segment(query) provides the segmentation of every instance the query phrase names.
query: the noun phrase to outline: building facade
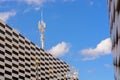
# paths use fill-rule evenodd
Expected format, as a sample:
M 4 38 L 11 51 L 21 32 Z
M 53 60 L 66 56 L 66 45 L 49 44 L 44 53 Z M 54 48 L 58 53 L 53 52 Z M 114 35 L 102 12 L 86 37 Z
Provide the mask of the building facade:
M 53 56 L 42 49 L 40 48 L 32 42 L 25 37 L 23 36 L 15 30 L 10 27 L 5 23 L 1 20 L 0 21 L 0 80 L 65 80 L 67 72 L 69 72 L 69 65 L 63 61 L 58 59 L 58 58 L 53 57 Z
M 120 80 L 120 0 L 107 0 L 108 6 L 108 11 L 110 26 L 110 32 L 112 44 L 112 48 L 113 58 L 115 60 L 113 60 L 115 75 L 114 76 L 115 80 Z

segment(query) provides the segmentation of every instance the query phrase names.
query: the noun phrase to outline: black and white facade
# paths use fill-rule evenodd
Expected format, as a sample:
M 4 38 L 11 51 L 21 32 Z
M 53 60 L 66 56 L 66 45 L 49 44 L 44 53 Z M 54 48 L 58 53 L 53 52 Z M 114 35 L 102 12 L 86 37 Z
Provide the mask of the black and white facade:
M 108 12 L 109 17 L 110 27 L 110 32 L 112 43 L 112 50 L 114 62 L 114 66 L 115 70 L 114 68 L 115 72 L 115 80 L 120 80 L 120 0 L 107 0 L 108 6 L 108 10 L 109 14 Z
M 62 61 L 57 58 L 53 57 L 53 56 L 42 49 L 40 48 L 25 37 L 23 36 L 15 30 L 10 27 L 5 23 L 1 20 L 0 21 L 0 80 L 65 80 L 66 77 L 65 76 L 68 71 L 69 71 L 69 65 L 66 63 Z

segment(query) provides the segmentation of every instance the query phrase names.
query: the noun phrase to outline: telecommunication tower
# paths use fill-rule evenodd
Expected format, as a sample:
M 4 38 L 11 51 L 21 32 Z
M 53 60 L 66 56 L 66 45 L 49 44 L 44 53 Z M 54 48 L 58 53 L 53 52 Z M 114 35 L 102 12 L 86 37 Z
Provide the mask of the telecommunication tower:
M 41 34 L 40 33 L 41 37 L 40 39 L 41 41 L 42 49 L 44 49 L 44 42 L 45 38 L 44 40 L 44 34 L 46 26 L 46 24 L 43 20 L 43 15 L 41 11 L 41 21 L 38 22 L 38 27 Z

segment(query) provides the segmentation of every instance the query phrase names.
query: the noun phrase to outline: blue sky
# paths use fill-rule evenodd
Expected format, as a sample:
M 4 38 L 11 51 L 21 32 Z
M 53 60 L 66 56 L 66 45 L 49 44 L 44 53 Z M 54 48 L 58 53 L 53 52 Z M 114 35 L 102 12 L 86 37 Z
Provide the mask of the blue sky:
M 38 29 L 38 22 L 41 18 L 41 9 L 43 12 L 43 18 L 46 23 L 45 38 L 45 50 L 52 53 L 55 56 L 70 64 L 70 66 L 74 66 L 75 68 L 79 73 L 79 79 L 82 80 L 113 80 L 114 78 L 114 72 L 112 63 L 111 44 L 109 28 L 108 13 L 107 5 L 106 0 L 0 0 L 0 19 L 4 20 L 10 26 L 18 31 L 33 42 L 38 45 L 41 46 L 40 39 L 40 33 Z

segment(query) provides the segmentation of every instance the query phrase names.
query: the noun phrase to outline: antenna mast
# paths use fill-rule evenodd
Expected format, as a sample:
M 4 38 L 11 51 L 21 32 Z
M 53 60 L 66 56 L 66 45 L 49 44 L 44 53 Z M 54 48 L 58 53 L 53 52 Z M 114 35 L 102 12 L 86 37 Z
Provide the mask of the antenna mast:
M 42 49 L 44 49 L 44 39 L 45 41 L 44 37 L 44 33 L 46 26 L 46 24 L 43 20 L 43 13 L 41 11 L 41 21 L 38 22 L 38 27 L 41 34 L 40 33 L 41 36 L 40 41 L 41 39 Z

